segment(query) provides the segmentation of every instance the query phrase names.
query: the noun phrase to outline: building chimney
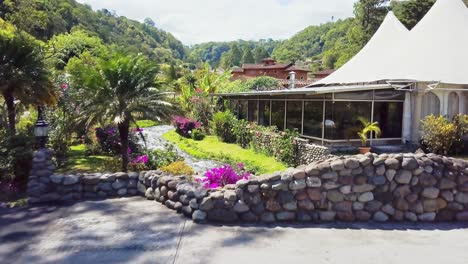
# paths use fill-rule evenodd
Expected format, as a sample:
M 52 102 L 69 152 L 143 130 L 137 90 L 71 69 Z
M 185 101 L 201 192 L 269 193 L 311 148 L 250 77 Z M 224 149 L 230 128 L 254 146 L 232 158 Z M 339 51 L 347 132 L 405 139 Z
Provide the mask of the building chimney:
M 292 70 L 289 74 L 289 88 L 291 89 L 295 89 L 295 83 L 296 73 L 293 71 Z

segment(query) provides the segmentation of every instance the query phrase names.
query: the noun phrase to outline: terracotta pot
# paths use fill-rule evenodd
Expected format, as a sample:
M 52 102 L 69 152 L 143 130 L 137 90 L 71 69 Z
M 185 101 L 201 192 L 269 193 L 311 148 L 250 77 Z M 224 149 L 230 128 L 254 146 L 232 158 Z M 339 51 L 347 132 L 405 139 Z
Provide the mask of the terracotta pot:
M 360 154 L 365 154 L 371 151 L 371 148 L 369 147 L 359 147 L 359 150 Z

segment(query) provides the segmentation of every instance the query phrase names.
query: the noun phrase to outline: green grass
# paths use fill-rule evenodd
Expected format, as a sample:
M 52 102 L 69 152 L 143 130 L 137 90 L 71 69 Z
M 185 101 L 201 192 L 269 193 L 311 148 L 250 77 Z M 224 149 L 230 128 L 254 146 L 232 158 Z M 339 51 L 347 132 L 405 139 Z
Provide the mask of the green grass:
M 158 124 L 158 122 L 151 120 L 139 120 L 135 123 L 139 126 L 137 127 L 144 128 L 151 127 L 159 125 Z
M 111 157 L 94 155 L 96 156 L 87 156 L 85 152 L 86 152 L 86 147 L 83 143 L 79 145 L 71 146 L 68 152 L 69 158 L 63 167 L 58 170 L 59 173 L 69 172 L 76 173 L 93 172 L 97 172 L 106 170 L 106 165 L 105 167 L 106 162 L 110 162 L 115 158 Z
M 210 159 L 223 162 L 232 163 L 237 163 L 241 162 L 245 164 L 247 168 L 251 168 L 256 171 L 257 174 L 265 174 L 277 171 L 285 170 L 287 166 L 280 162 L 276 161 L 274 157 L 269 156 L 255 152 L 251 149 L 245 149 L 235 144 L 222 143 L 216 136 L 208 136 L 202 141 L 195 141 L 191 139 L 184 138 L 179 135 L 174 130 L 164 134 L 163 137 L 167 140 L 176 144 L 180 148 L 189 154 L 197 158 L 204 159 Z

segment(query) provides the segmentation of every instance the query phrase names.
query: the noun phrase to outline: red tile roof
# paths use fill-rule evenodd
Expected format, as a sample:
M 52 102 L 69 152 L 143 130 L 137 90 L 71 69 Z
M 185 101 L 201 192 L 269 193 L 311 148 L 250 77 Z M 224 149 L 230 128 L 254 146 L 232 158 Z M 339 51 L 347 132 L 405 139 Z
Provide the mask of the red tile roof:
M 275 64 L 271 65 L 259 64 L 243 64 L 242 67 L 245 70 L 250 70 L 259 69 L 257 70 L 266 69 L 285 69 L 294 64 L 290 63 L 288 64 Z

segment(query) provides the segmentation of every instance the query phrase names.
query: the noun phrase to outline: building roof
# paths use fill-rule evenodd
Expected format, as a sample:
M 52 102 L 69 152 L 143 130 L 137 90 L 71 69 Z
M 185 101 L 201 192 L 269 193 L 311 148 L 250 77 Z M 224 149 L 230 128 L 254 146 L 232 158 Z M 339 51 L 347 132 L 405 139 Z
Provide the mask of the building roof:
M 390 70 L 385 64 L 392 59 L 391 58 L 387 50 L 405 38 L 409 33 L 405 26 L 397 19 L 393 12 L 389 12 L 380 27 L 364 48 L 347 63 L 327 77 L 318 81 L 313 85 L 322 84 L 335 84 L 352 83 L 376 81 L 387 78 L 380 75 L 382 67 L 388 68 L 385 70 Z
M 409 80 L 413 81 L 455 84 L 468 84 L 468 75 L 465 70 L 468 58 L 468 10 L 462 0 L 438 0 L 421 21 L 410 31 L 405 28 L 392 12 L 388 14 L 381 26 L 365 47 L 353 58 L 333 74 L 315 83 L 310 86 L 358 83 L 366 83 L 384 80 Z
M 294 65 L 291 66 L 285 70 L 288 71 L 294 71 L 298 72 L 301 71 L 306 72 L 310 72 L 310 70 L 304 69 Z
M 216 94 L 216 96 L 249 96 L 272 95 L 283 95 L 306 94 L 318 94 L 337 93 L 354 91 L 359 90 L 359 91 L 368 90 L 374 90 L 389 89 L 402 88 L 405 86 L 398 86 L 387 84 L 369 84 L 365 85 L 356 85 L 338 86 L 316 87 L 312 88 L 308 87 L 291 89 L 285 89 L 279 88 L 276 90 L 254 91 L 250 92 L 232 93 L 226 93 Z
M 289 64 L 274 64 L 270 65 L 260 64 L 244 64 L 242 65 L 242 69 L 246 70 L 259 69 L 285 69 L 293 65 L 292 63 L 287 63 Z

